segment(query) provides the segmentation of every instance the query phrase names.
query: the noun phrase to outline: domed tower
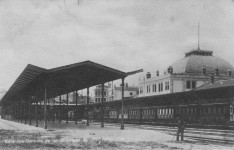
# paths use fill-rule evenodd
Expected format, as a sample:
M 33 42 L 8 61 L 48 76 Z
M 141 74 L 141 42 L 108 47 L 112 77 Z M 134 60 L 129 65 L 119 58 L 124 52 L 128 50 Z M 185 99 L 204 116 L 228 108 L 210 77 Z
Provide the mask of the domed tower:
M 234 70 L 233 66 L 227 61 L 221 58 L 214 56 L 213 55 L 213 51 L 200 50 L 199 47 L 197 50 L 193 50 L 189 52 L 186 53 L 184 58 L 180 59 L 170 66 L 173 68 L 173 73 L 171 76 L 173 86 L 171 90 L 172 93 L 177 92 L 187 91 L 201 86 L 207 83 L 212 83 L 219 80 L 225 80 L 233 78 L 232 74 Z
M 185 58 L 183 58 L 177 61 L 172 65 L 173 71 L 174 73 L 181 74 L 202 75 L 206 74 L 210 75 L 211 74 L 224 75 L 224 76 L 231 72 L 231 74 L 234 70 L 233 67 L 230 63 L 225 60 L 218 57 L 212 55 L 213 53 L 212 51 L 198 50 L 193 50 L 185 54 Z
M 139 81 L 139 89 L 142 89 L 138 96 L 145 96 L 158 95 L 172 93 L 187 91 L 194 89 L 203 85 L 207 83 L 212 83 L 216 81 L 221 80 L 234 79 L 233 74 L 234 69 L 232 65 L 227 61 L 218 57 L 213 56 L 213 51 L 200 50 L 199 46 L 198 49 L 186 53 L 184 58 L 180 59 L 167 68 L 166 72 L 160 76 L 157 70 L 156 75 Z

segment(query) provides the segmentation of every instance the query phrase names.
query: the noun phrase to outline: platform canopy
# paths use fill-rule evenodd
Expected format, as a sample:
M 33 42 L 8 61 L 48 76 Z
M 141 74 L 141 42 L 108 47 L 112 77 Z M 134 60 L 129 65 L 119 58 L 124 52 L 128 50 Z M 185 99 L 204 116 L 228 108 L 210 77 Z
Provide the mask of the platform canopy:
M 69 65 L 51 69 L 46 69 L 29 64 L 23 71 L 16 80 L 7 92 L 2 99 L 1 103 L 4 104 L 9 103 L 11 104 L 24 99 L 28 99 L 33 96 L 36 101 L 43 100 L 45 95 L 45 86 L 46 88 L 46 92 L 47 98 L 52 98 L 61 95 L 69 93 L 74 91 L 83 89 L 97 85 L 126 77 L 135 72 L 131 72 L 127 73 L 102 65 L 89 61 L 85 61 L 83 62 L 77 63 Z

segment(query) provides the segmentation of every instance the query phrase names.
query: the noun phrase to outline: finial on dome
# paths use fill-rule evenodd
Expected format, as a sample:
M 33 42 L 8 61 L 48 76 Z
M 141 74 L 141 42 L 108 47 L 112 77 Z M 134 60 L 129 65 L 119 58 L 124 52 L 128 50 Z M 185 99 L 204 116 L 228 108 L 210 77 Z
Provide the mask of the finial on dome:
M 198 49 L 196 50 L 200 50 L 199 41 L 200 43 L 199 39 L 200 41 L 200 23 L 198 21 Z
M 197 49 L 198 50 L 193 50 L 189 52 L 185 53 L 185 57 L 192 56 L 190 55 L 195 55 L 208 56 L 212 56 L 213 52 L 214 51 L 210 51 Z
M 185 57 L 192 55 L 196 55 L 207 56 L 212 56 L 213 52 L 214 51 L 201 50 L 200 47 L 200 24 L 198 21 L 198 46 L 197 50 L 193 50 L 189 52 L 185 53 Z

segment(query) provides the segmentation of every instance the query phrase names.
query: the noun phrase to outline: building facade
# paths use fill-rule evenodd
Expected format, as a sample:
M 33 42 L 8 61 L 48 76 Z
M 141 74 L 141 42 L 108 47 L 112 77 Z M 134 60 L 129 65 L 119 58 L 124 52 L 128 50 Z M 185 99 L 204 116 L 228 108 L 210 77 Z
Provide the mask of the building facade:
M 107 87 L 105 84 L 104 89 L 104 102 L 108 101 L 121 100 L 122 98 L 122 88 L 121 84 L 120 86 L 114 86 L 114 85 L 109 83 Z M 130 98 L 138 96 L 139 92 L 138 93 L 139 88 L 136 86 L 128 86 L 128 83 L 126 83 L 124 87 L 124 98 Z M 95 96 L 95 103 L 98 103 L 102 101 L 102 95 L 101 90 L 102 92 L 102 87 L 100 86 L 96 86 L 95 90 L 94 88 Z
M 95 95 L 94 99 L 95 101 L 93 102 L 98 103 L 100 103 L 102 100 L 102 87 L 103 86 L 100 85 L 96 86 L 96 88 L 94 90 Z M 104 97 L 104 102 L 108 101 L 108 96 L 109 95 L 108 91 L 109 93 L 108 86 L 104 85 L 104 93 L 103 91 Z
M 175 62 L 175 63 L 168 67 L 167 71 L 160 75 L 158 70 L 153 77 L 149 71 L 144 78 L 139 80 L 139 97 L 157 95 L 172 93 L 188 91 L 196 88 L 208 83 L 213 82 L 220 80 L 225 80 L 234 78 L 232 74 L 234 70 L 232 65 L 228 62 L 218 57 L 214 56 L 212 51 L 208 51 L 197 49 L 198 50 L 193 50 L 185 54 L 185 57 Z

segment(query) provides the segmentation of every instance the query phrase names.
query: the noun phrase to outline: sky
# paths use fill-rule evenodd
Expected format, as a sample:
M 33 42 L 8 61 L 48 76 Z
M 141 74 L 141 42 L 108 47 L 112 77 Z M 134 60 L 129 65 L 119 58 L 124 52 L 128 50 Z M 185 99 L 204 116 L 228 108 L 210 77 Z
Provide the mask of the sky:
M 222 58 L 228 61 L 234 66 L 234 1 L 232 0 L 39 0 L 0 0 L 0 91 L 7 90 L 13 83 L 26 66 L 27 64 L 31 64 L 48 69 L 88 60 L 108 66 L 126 72 L 140 69 L 144 69 L 144 72 L 127 78 L 127 82 L 137 85 L 139 77 L 144 75 L 149 71 L 154 75 L 157 70 L 164 70 L 178 59 L 183 58 L 185 53 L 193 49 L 197 49 L 198 37 L 198 21 L 200 24 L 200 48 L 204 50 L 210 50 L 214 51 L 214 55 Z

